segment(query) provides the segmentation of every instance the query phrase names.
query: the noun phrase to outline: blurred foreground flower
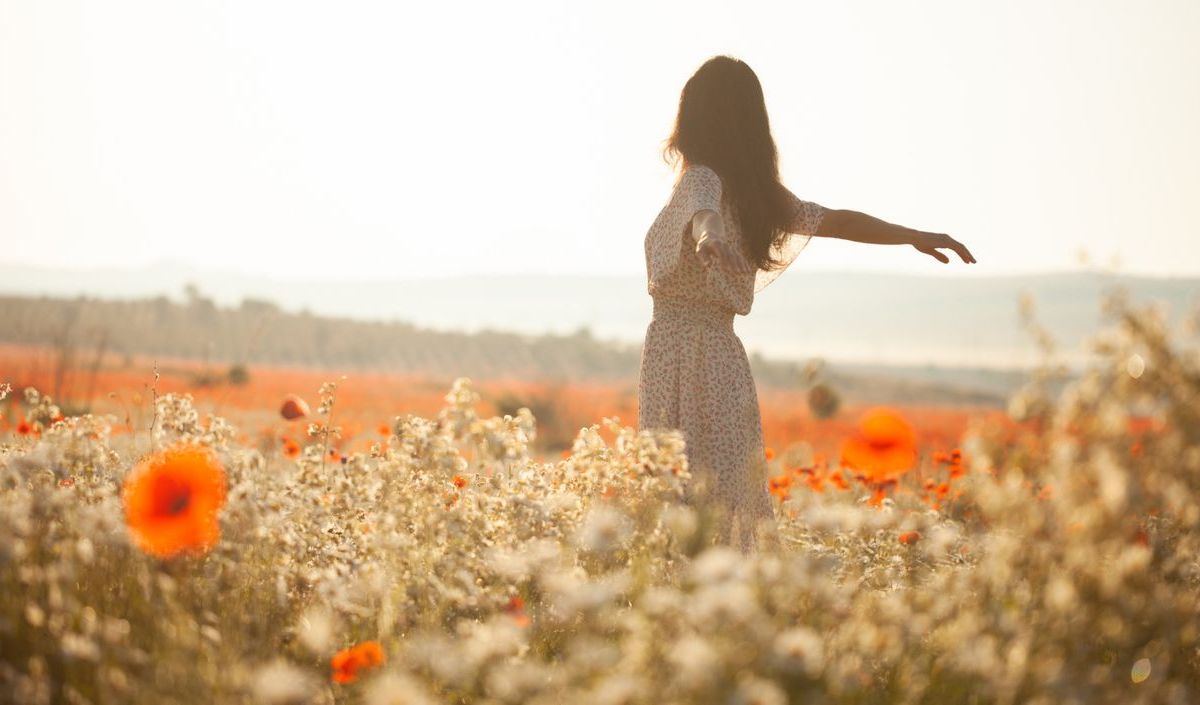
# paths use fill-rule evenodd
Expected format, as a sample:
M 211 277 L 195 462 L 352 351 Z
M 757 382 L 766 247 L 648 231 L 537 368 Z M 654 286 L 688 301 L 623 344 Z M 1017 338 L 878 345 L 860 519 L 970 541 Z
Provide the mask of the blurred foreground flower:
M 354 682 L 362 671 L 373 669 L 383 664 L 385 660 L 383 649 L 379 642 L 373 640 L 361 643 L 338 652 L 331 658 L 331 665 L 333 672 L 332 678 L 335 682 L 344 684 Z
M 220 534 L 217 513 L 226 500 L 226 480 L 224 470 L 210 449 L 191 443 L 180 443 L 145 458 L 125 478 L 122 493 L 126 523 L 135 544 L 144 552 L 163 558 L 170 558 L 184 552 L 204 554 L 217 543 Z
M 269 705 L 283 705 L 308 702 L 316 688 L 311 675 L 279 658 L 261 667 L 256 671 L 253 683 L 253 693 L 257 701 Z
M 915 433 L 906 419 L 896 410 L 885 407 L 876 407 L 868 410 L 861 419 L 856 434 L 845 440 L 842 445 L 842 463 L 863 474 L 867 480 L 873 483 L 886 483 L 894 480 L 912 468 L 916 460 L 916 444 Z

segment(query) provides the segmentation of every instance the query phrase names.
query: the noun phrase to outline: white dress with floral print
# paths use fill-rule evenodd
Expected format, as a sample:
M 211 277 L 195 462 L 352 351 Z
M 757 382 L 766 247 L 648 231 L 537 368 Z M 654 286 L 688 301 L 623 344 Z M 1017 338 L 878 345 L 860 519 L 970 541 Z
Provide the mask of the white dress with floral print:
M 710 209 L 721 214 L 726 240 L 740 244 L 741 233 L 733 206 L 723 192 L 719 175 L 706 165 L 693 165 L 685 170 L 645 238 L 648 291 L 653 300 L 653 316 L 646 333 L 639 374 L 639 429 L 679 429 L 684 435 L 687 461 L 696 487 L 689 486 L 688 502 L 697 502 L 702 495 L 713 499 L 724 513 L 719 539 L 747 551 L 753 546 L 757 522 L 775 519 L 768 491 L 759 403 L 746 352 L 733 329 L 733 315 L 749 315 L 755 294 L 776 278 L 783 270 L 729 274 L 716 267 L 707 269 L 697 257 L 689 223 L 698 210 Z M 788 237 L 771 252 L 789 266 L 815 232 L 825 209 L 815 203 L 803 201 L 786 191 L 793 205 Z

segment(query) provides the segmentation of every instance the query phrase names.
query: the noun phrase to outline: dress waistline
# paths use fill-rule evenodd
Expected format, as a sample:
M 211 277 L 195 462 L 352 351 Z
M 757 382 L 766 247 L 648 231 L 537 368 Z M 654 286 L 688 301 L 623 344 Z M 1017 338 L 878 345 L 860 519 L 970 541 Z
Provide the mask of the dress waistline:
M 716 304 L 700 300 L 685 299 L 661 296 L 653 296 L 653 320 L 682 318 L 691 321 L 716 324 L 732 328 L 735 312 Z

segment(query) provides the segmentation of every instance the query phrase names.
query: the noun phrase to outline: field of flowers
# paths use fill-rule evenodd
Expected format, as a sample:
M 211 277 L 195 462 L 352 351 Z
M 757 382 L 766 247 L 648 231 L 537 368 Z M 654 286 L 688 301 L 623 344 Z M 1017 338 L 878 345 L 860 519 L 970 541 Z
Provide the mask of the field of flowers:
M 66 415 L 88 412 L 115 416 L 112 432 L 116 436 L 147 428 L 153 413 L 151 384 L 160 393 L 190 394 L 197 409 L 225 418 L 238 428 L 236 443 L 258 447 L 266 456 L 303 438 L 305 419 L 287 421 L 278 416 L 279 400 L 298 391 L 308 398 L 326 380 L 337 379 L 341 435 L 332 444 L 343 453 L 369 450 L 370 445 L 389 436 L 394 414 L 402 412 L 431 417 L 439 412 L 454 378 L 419 374 L 258 365 L 246 369 L 248 379 L 237 385 L 222 378 L 226 368 L 192 359 L 109 354 L 89 361 L 77 353 L 77 365 L 61 366 L 63 352 L 52 347 L 23 344 L 0 344 L 0 371 L 16 390 L 31 386 L 54 397 Z M 566 382 L 495 377 L 471 380 L 479 395 L 478 414 L 503 416 L 527 405 L 537 419 L 538 433 L 529 449 L 531 457 L 544 461 L 570 450 L 579 429 L 607 416 L 632 424 L 637 417 L 636 379 L 624 384 L 581 380 Z M 808 386 L 801 377 L 790 389 L 760 384 L 758 391 L 766 445 L 781 451 L 798 444 L 829 456 L 835 453 L 866 407 L 866 402 L 842 401 L 835 415 L 816 415 L 811 407 Z M 983 405 L 942 405 L 905 403 L 900 409 L 915 424 L 923 453 L 949 452 L 971 424 L 1014 425 L 1002 409 Z M 0 405 L 0 434 L 16 431 L 24 417 L 19 394 Z M 606 428 L 599 431 L 611 441 Z
M 18 703 L 629 703 L 998 703 L 1195 703 L 1200 690 L 1200 349 L 1165 329 L 1161 312 L 1112 301 L 1116 326 L 1095 341 L 1102 360 L 1055 397 L 1045 391 L 1056 369 L 1049 364 L 1009 404 L 1010 423 L 974 424 L 953 447 L 928 449 L 903 411 L 864 409 L 832 453 L 799 444 L 767 453 L 777 520 L 749 555 L 713 543 L 721 508 L 682 501 L 684 484 L 693 481 L 679 434 L 640 432 L 609 417 L 579 429 L 568 452 L 550 462 L 529 455 L 539 427 L 529 408 L 488 417 L 470 379 L 456 379 L 434 414 L 396 416 L 364 449 L 339 448 L 346 402 L 334 381 L 322 386 L 309 409 L 295 401 L 282 410 L 304 429 L 282 450 L 261 447 L 220 416 L 199 413 L 190 395 L 153 389 L 151 418 L 113 434 L 126 420 L 110 415 L 70 414 L 34 388 L 3 390 L 20 401 L 20 412 L 0 445 L 0 700 Z

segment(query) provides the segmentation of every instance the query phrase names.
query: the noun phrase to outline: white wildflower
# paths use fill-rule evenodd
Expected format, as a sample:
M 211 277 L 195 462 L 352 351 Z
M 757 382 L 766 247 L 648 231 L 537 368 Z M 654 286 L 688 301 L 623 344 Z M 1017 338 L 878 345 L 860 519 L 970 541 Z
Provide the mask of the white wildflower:
M 691 508 L 684 505 L 674 504 L 667 504 L 662 512 L 661 521 L 669 533 L 680 543 L 685 543 L 691 540 L 694 536 L 699 524 L 696 512 Z
M 64 656 L 89 661 L 98 661 L 100 657 L 100 650 L 95 641 L 83 635 L 67 632 L 60 638 L 60 645 Z
M 378 675 L 367 684 L 364 690 L 363 705 L 434 705 L 436 702 L 421 683 L 408 674 L 394 671 L 389 671 Z
M 282 659 L 277 659 L 257 670 L 253 684 L 253 690 L 256 700 L 269 705 L 290 705 L 308 702 L 315 694 L 317 685 L 314 678 L 308 673 L 290 664 Z
M 799 625 L 781 633 L 774 640 L 773 653 L 781 669 L 794 672 L 801 672 L 814 678 L 819 675 L 824 665 L 824 647 L 821 637 L 812 629 Z
M 759 607 L 754 590 L 744 582 L 731 581 L 722 583 L 715 583 L 704 587 L 695 592 L 690 599 L 691 604 L 687 612 L 690 620 L 698 627 L 708 624 L 718 624 L 725 623 L 744 624 L 758 611 Z
M 738 551 L 730 547 L 718 545 L 708 548 L 695 559 L 690 567 L 689 577 L 694 584 L 705 585 L 724 582 L 743 578 L 747 572 L 743 563 L 744 558 Z
M 295 628 L 301 644 L 313 654 L 322 655 L 329 651 L 332 647 L 335 627 L 333 615 L 327 607 L 317 606 L 308 609 L 301 615 Z
M 539 692 L 543 692 L 555 679 L 555 670 L 536 661 L 518 661 L 510 663 L 502 663 L 491 669 L 485 678 L 485 691 L 488 696 L 508 702 L 526 702 Z M 398 703 L 407 701 L 395 701 Z
M 772 681 L 757 677 L 749 676 L 743 678 L 730 698 L 730 705 L 787 705 L 788 701 L 786 694 L 777 684 Z
M 929 528 L 918 544 L 927 557 L 935 560 L 944 557 L 950 548 L 960 537 L 961 533 L 954 524 L 938 524 Z
M 1046 584 L 1044 595 L 1046 605 L 1052 609 L 1061 612 L 1068 612 L 1076 607 L 1075 602 L 1077 595 L 1076 590 L 1069 579 L 1061 575 L 1054 575 Z
M 618 673 L 603 680 L 589 693 L 582 698 L 580 702 L 590 705 L 631 705 L 638 702 L 642 702 L 642 698 L 645 693 L 646 684 L 640 677 Z
M 674 643 L 667 655 L 667 659 L 675 668 L 675 676 L 684 687 L 690 690 L 699 690 L 712 684 L 721 674 L 721 656 L 708 640 L 694 634 L 690 634 L 681 638 Z
M 576 544 L 583 551 L 602 553 L 615 550 L 626 542 L 633 528 L 632 520 L 625 514 L 619 510 L 606 504 L 597 504 L 590 508 L 575 537 Z

